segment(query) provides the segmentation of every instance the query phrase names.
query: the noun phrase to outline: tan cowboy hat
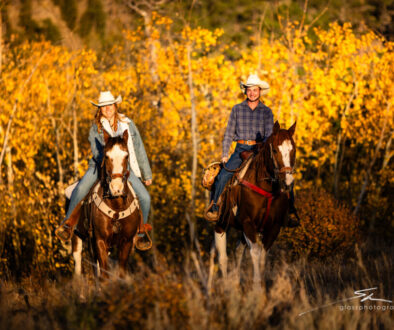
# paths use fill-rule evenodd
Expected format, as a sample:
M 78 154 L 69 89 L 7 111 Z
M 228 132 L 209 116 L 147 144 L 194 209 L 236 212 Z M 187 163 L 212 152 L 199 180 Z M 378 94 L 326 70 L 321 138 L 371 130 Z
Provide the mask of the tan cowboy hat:
M 261 95 L 266 95 L 269 91 L 270 87 L 268 83 L 265 81 L 260 80 L 260 78 L 255 74 L 250 74 L 248 78 L 246 82 L 246 83 L 241 82 L 240 85 L 241 89 L 245 94 L 247 86 L 248 87 L 257 86 L 261 88 Z
M 97 104 L 92 101 L 90 101 L 94 106 L 99 107 L 100 107 L 113 104 L 122 102 L 122 98 L 120 95 L 115 99 L 111 92 L 110 91 L 106 91 L 100 93 L 99 99 Z

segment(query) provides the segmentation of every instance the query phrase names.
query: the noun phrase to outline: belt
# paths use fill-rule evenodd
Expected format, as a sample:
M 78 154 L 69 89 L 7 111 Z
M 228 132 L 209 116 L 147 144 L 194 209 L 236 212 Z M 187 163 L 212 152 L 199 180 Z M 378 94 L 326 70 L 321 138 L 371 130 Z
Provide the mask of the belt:
M 256 143 L 256 141 L 254 140 L 238 140 L 237 143 L 249 145 L 255 145 Z

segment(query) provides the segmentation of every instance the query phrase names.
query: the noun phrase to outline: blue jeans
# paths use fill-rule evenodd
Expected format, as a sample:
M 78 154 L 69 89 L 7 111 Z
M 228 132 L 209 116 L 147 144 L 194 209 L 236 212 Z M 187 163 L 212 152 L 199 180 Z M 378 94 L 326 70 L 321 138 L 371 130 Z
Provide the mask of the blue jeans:
M 96 165 L 90 165 L 87 171 L 73 191 L 71 197 L 69 207 L 65 219 L 68 219 L 76 206 L 88 193 L 96 181 L 98 177 L 98 170 L 96 169 Z M 150 205 L 151 201 L 149 193 L 139 178 L 131 171 L 128 179 L 131 183 L 134 190 L 139 200 L 143 216 L 144 223 L 147 223 L 148 218 L 150 209 Z
M 216 204 L 227 183 L 232 177 L 234 174 L 234 172 L 230 172 L 222 168 L 215 181 L 213 189 L 211 193 L 211 199 L 214 203 L 212 207 L 212 211 L 218 211 L 218 207 Z M 228 161 L 225 165 L 227 168 L 232 170 L 238 168 L 242 163 L 241 153 L 244 151 L 249 151 L 254 149 L 255 147 L 254 145 L 250 145 L 242 144 L 237 143 L 236 147 L 233 153 Z

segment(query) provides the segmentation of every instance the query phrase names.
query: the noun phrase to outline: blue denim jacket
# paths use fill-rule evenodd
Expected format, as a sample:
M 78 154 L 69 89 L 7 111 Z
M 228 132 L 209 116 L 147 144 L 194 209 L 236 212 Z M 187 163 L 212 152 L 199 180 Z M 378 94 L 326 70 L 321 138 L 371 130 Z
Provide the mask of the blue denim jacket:
M 152 179 L 152 173 L 148 158 L 145 149 L 139 132 L 136 126 L 131 119 L 129 125 L 129 130 L 133 143 L 138 164 L 141 171 L 142 176 L 144 181 Z M 89 162 L 89 166 L 94 166 L 102 163 L 103 158 L 104 154 L 104 139 L 103 132 L 99 133 L 96 123 L 93 123 L 90 130 L 89 135 L 89 141 L 91 145 L 91 149 L 93 156 Z

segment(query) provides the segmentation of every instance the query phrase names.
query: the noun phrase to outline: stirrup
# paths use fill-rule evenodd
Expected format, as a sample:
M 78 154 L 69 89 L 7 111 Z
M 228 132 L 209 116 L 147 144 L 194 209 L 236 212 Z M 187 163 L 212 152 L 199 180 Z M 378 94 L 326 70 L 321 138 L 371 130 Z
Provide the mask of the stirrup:
M 71 239 L 72 235 L 72 227 L 66 224 L 64 224 L 60 226 L 55 230 L 55 235 L 61 240 L 65 242 Z
M 220 213 L 220 208 L 219 206 L 219 211 L 210 211 L 214 203 L 213 204 L 213 199 L 204 211 L 203 215 L 205 220 L 209 221 L 210 222 L 215 222 L 219 219 Z M 215 215 L 214 213 L 216 213 L 216 217 Z M 210 214 L 210 215 L 207 214 L 211 213 Z
M 133 239 L 133 241 L 135 248 L 141 251 L 145 251 L 150 249 L 151 248 L 153 244 L 148 232 L 145 232 L 146 235 L 148 239 L 148 241 L 142 241 L 142 238 L 144 237 L 141 237 L 136 234 Z

